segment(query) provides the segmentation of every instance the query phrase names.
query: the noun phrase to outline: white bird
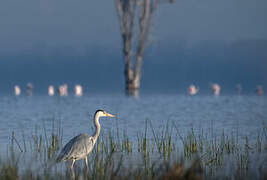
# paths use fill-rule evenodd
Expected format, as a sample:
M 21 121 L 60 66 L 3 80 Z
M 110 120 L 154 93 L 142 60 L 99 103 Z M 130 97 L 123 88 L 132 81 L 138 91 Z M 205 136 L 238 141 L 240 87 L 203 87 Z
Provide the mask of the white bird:
M 189 86 L 188 91 L 189 95 L 196 95 L 198 93 L 199 89 L 200 88 L 198 88 L 194 85 L 193 84 Z
M 88 169 L 88 160 L 87 156 L 92 150 L 99 136 L 101 127 L 100 128 L 99 118 L 102 117 L 115 117 L 115 116 L 106 112 L 102 110 L 98 110 L 95 112 L 94 119 L 94 125 L 95 123 L 96 130 L 93 136 L 89 136 L 88 134 L 81 134 L 71 139 L 64 147 L 59 154 L 56 160 L 58 162 L 62 161 L 71 160 L 72 161 L 70 167 L 71 171 L 73 168 L 74 164 L 76 160 L 83 159 L 85 160 L 86 166 Z
M 19 86 L 17 85 L 15 85 L 14 89 L 16 97 L 17 95 L 18 97 L 21 93 L 21 90 Z

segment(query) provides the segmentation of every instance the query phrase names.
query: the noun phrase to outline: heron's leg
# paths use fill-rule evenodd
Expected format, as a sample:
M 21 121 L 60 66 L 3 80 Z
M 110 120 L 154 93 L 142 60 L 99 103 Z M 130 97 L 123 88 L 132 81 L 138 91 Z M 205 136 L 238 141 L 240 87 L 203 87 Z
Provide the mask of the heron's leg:
M 70 173 L 71 177 L 71 180 L 75 180 L 75 174 L 74 169 L 70 169 L 71 175 Z
M 88 171 L 88 157 L 86 155 L 85 160 L 86 168 Z
M 75 159 L 72 159 L 71 166 L 70 164 L 70 169 L 73 170 L 74 162 L 75 164 Z

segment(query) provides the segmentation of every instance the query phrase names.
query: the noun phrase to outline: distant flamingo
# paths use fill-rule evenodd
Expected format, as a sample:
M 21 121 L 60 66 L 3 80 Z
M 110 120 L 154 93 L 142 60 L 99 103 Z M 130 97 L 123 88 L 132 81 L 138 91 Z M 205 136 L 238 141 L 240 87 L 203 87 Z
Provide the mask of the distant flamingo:
M 32 96 L 33 91 L 33 87 L 32 83 L 27 83 L 26 90 L 26 92 L 28 96 Z
M 75 85 L 74 92 L 75 92 L 75 96 L 82 96 L 83 94 L 83 90 L 81 85 Z
M 194 85 L 193 84 L 189 86 L 188 91 L 189 95 L 196 95 L 198 93 L 199 89 L 200 88 L 198 88 Z
M 257 88 L 257 94 L 260 96 L 264 94 L 263 87 L 260 85 L 258 85 Z
M 67 84 L 62 84 L 64 85 L 60 85 L 58 91 L 60 96 L 67 96 L 68 95 Z
M 51 84 L 48 88 L 48 95 L 50 96 L 54 96 L 55 92 L 54 93 L 54 88 Z
M 216 83 L 212 84 L 213 95 L 214 94 L 216 96 L 218 96 L 220 93 L 221 88 L 219 84 Z
M 21 94 L 21 90 L 19 86 L 17 85 L 15 85 L 14 88 L 15 95 L 18 96 Z

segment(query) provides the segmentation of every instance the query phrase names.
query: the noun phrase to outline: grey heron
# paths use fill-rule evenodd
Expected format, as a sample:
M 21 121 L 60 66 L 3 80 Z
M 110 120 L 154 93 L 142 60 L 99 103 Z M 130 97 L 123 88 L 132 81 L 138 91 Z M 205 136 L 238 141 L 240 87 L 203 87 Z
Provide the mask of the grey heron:
M 88 160 L 87 156 L 92 150 L 99 136 L 101 127 L 100 128 L 99 118 L 102 117 L 115 117 L 115 116 L 106 112 L 102 110 L 97 110 L 94 115 L 94 124 L 96 128 L 96 130 L 93 136 L 89 136 L 88 134 L 80 134 L 70 140 L 63 148 L 59 154 L 56 160 L 58 162 L 62 161 L 71 160 L 72 161 L 69 169 L 73 169 L 73 166 L 76 160 L 80 159 L 84 159 L 86 164 L 87 169 L 88 167 Z

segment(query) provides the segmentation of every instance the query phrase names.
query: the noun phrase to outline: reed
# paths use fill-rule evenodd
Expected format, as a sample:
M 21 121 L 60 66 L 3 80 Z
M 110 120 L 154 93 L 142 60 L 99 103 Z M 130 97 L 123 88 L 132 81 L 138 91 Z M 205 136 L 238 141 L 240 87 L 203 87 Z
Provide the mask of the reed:
M 164 127 L 157 131 L 153 126 L 151 121 L 146 120 L 144 132 L 138 132 L 136 141 L 128 136 L 126 131 L 119 132 L 119 128 L 114 132 L 110 131 L 102 133 L 89 157 L 90 166 L 87 172 L 82 162 L 75 165 L 75 169 L 74 176 L 70 176 L 69 170 L 65 167 L 64 163 L 59 164 L 55 164 L 54 161 L 62 145 L 62 136 L 63 132 L 61 127 L 55 128 L 53 120 L 51 131 L 48 131 L 43 124 L 43 132 L 36 128 L 30 139 L 26 139 L 24 134 L 21 142 L 13 131 L 11 135 L 11 141 L 8 148 L 6 158 L 0 157 L 0 179 L 87 179 L 196 179 L 217 178 L 222 175 L 223 170 L 230 165 L 234 167 L 230 175 L 232 177 L 246 179 L 256 169 L 258 169 L 256 178 L 261 179 L 266 177 L 267 167 L 265 160 L 255 168 L 253 163 L 255 155 L 260 156 L 267 161 L 267 135 L 265 126 L 259 131 L 256 140 L 245 137 L 242 143 L 233 133 L 229 135 L 222 130 L 221 136 L 217 137 L 205 132 L 202 128 L 198 133 L 193 127 L 184 136 L 180 131 L 177 125 L 173 122 L 171 127 L 169 121 Z

